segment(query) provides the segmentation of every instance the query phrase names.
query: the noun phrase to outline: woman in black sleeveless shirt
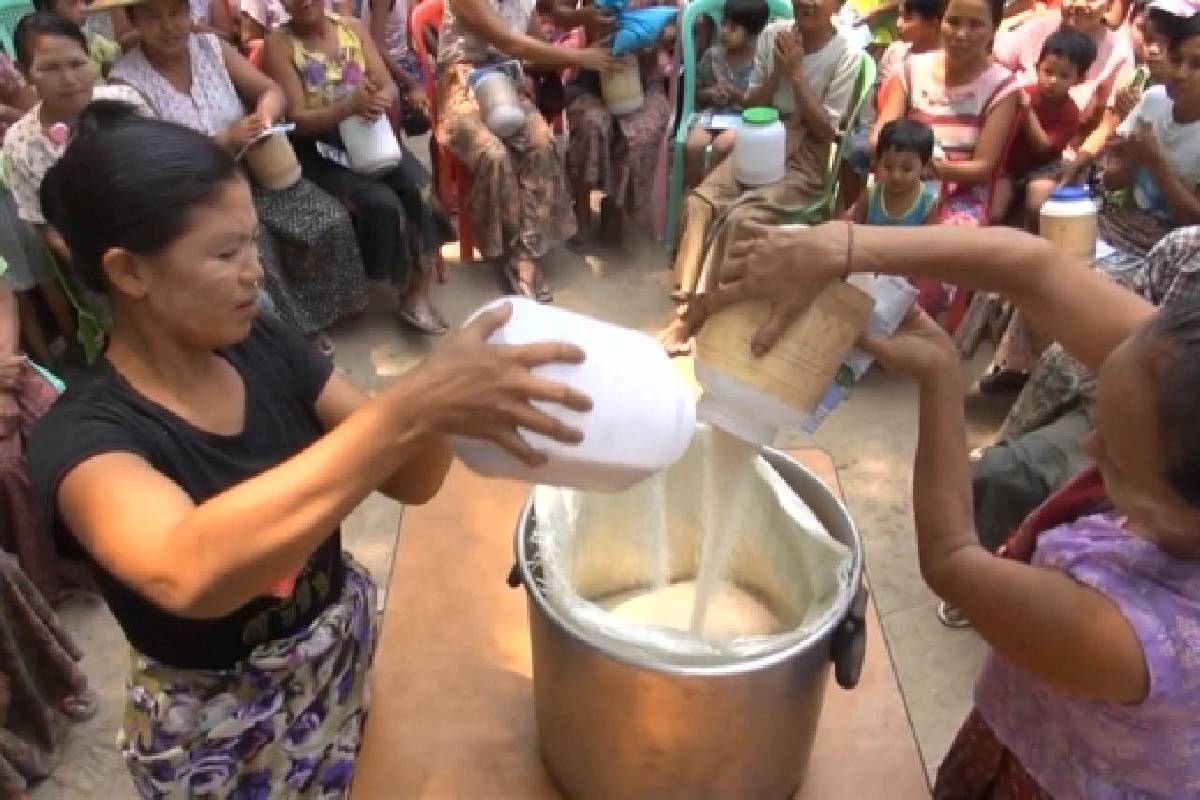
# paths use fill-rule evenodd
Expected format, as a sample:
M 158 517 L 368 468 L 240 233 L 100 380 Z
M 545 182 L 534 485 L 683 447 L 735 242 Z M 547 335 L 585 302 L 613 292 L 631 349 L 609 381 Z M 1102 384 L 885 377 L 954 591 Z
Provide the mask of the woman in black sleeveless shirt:
M 532 407 L 535 398 L 586 411 L 589 399 L 529 373 L 534 365 L 581 360 L 581 352 L 561 343 L 502 349 L 485 340 L 507 317 L 508 309 L 485 315 L 373 399 L 332 368 L 296 331 L 254 312 L 258 279 L 252 195 L 230 156 L 201 134 L 164 122 L 133 117 L 113 104 L 94 103 L 81 119 L 79 133 L 42 185 L 43 206 L 70 249 L 81 278 L 110 299 L 113 329 L 104 356 L 85 379 L 74 383 L 34 432 L 30 449 L 30 475 L 60 545 L 75 548 L 91 562 L 104 595 L 135 652 L 120 746 L 140 795 L 260 796 L 285 785 L 289 796 L 342 797 L 349 785 L 365 711 L 365 677 L 375 646 L 374 588 L 367 573 L 342 552 L 338 525 L 374 489 L 407 504 L 425 502 L 439 489 L 451 459 L 447 434 L 491 439 L 532 464 L 541 458 L 518 436 L 517 426 L 574 442 L 580 435 Z

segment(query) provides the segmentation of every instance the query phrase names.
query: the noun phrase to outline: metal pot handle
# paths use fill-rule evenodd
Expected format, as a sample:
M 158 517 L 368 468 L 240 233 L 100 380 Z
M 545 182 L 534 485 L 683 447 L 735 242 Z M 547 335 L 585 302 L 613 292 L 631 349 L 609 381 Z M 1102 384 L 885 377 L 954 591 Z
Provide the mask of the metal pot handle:
M 860 585 L 859 590 L 845 618 L 834 633 L 831 648 L 831 659 L 834 663 L 834 672 L 837 683 L 844 689 L 849 690 L 856 687 L 860 679 L 865 661 L 867 634 L 865 614 L 869 592 L 865 585 Z

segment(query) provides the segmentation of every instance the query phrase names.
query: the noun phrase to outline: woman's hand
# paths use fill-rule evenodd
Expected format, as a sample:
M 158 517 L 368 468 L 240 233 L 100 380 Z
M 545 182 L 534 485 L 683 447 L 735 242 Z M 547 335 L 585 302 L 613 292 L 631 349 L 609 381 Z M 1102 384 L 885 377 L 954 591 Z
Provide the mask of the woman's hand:
M 1138 88 L 1134 86 L 1127 86 L 1117 91 L 1114 100 L 1114 109 L 1119 117 L 1123 119 L 1129 115 L 1140 100 L 1143 92 Z
M 801 38 L 791 29 L 779 32 L 774 43 L 775 68 L 782 76 L 795 77 L 801 73 L 801 66 L 805 53 Z
M 719 274 L 717 288 L 697 298 L 683 314 L 685 339 L 700 327 L 708 316 L 725 307 L 748 301 L 769 303 L 773 314 L 752 339 L 751 348 L 758 356 L 768 351 L 791 324 L 829 283 L 845 273 L 848 267 L 848 241 L 849 225 L 823 226 L 819 235 L 811 228 L 770 227 L 752 223 L 738 227 Z
M 584 360 L 584 352 L 571 344 L 549 342 L 520 346 L 501 346 L 489 344 L 486 340 L 510 318 L 512 306 L 505 304 L 486 313 L 452 336 L 419 367 L 428 387 L 425 393 L 433 426 L 440 433 L 494 442 L 531 467 L 545 463 L 545 455 L 533 449 L 520 434 L 518 428 L 538 433 L 563 443 L 576 444 L 582 441 L 582 433 L 535 407 L 533 401 L 556 404 L 578 412 L 590 411 L 592 404 L 588 397 L 563 384 L 541 378 L 532 373 L 533 368 L 554 363 L 578 364 Z
M 270 127 L 270 121 L 264 121 L 264 116 L 256 112 L 245 116 L 232 123 L 220 137 L 218 141 L 234 152 L 238 152 L 253 142 L 266 130 Z
M 594 46 L 573 50 L 573 58 L 575 65 L 582 69 L 608 73 L 617 71 L 621 65 L 620 60 L 611 54 L 610 50 L 605 47 Z
M 370 81 L 364 81 L 356 87 L 347 100 L 350 113 L 349 116 L 359 116 L 365 119 L 373 121 L 383 114 L 387 112 L 389 105 L 385 93 L 375 88 Z
M 14 391 L 20 387 L 26 362 L 25 356 L 13 354 L 0 357 L 0 391 Z
M 406 93 L 406 102 L 415 110 L 429 118 L 431 114 L 431 107 L 429 98 L 423 88 L 417 87 L 413 87 Z
M 1149 122 L 1140 119 L 1135 130 L 1128 135 L 1114 137 L 1113 147 L 1117 155 L 1128 164 L 1150 168 L 1161 162 L 1163 158 L 1163 151 Z
M 872 354 L 881 365 L 891 371 L 906 375 L 922 384 L 953 369 L 957 375 L 959 368 L 958 353 L 952 339 L 931 317 L 915 305 L 909 312 L 894 335 L 890 337 L 882 337 L 864 334 L 859 338 L 858 346 Z

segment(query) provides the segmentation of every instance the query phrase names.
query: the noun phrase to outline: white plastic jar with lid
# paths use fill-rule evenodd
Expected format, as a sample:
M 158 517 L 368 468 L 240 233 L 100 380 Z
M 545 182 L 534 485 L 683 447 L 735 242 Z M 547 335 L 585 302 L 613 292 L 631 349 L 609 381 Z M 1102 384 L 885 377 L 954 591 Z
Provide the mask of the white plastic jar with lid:
M 593 410 L 582 414 L 557 405 L 537 403 L 540 409 L 583 432 L 583 441 L 577 445 L 566 445 L 528 431 L 519 431 L 530 445 L 548 455 L 547 464 L 531 469 L 491 442 L 457 438 L 454 444 L 458 457 L 474 471 L 486 476 L 598 491 L 621 491 L 677 461 L 686 452 L 695 428 L 695 399 L 658 342 L 644 333 L 523 298 L 502 298 L 480 309 L 472 318 L 500 303 L 512 303 L 512 316 L 489 340 L 496 345 L 520 345 L 548 341 L 566 341 L 579 347 L 587 354 L 583 364 L 551 364 L 533 370 L 541 377 L 566 384 L 592 398 Z
M 524 128 L 527 116 L 521 106 L 517 90 L 511 77 L 503 71 L 493 70 L 483 73 L 472 85 L 472 90 L 479 107 L 481 116 L 488 128 L 500 138 L 505 139 L 514 135 Z
M 1098 233 L 1098 205 L 1090 195 L 1086 187 L 1078 186 L 1063 186 L 1054 190 L 1039 211 L 1039 231 L 1042 236 L 1072 254 L 1090 260 L 1094 257 Z
M 352 170 L 357 173 L 371 175 L 388 171 L 401 163 L 403 154 L 390 122 L 386 115 L 381 115 L 373 120 L 368 120 L 356 114 L 342 120 L 338 127 Z
M 779 111 L 770 107 L 754 107 L 745 110 L 742 115 L 742 125 L 737 131 L 733 153 L 733 167 L 735 180 L 745 187 L 760 187 L 778 182 L 785 176 L 787 155 L 786 130 L 779 117 Z
M 759 358 L 752 355 L 750 343 L 754 334 L 772 313 L 768 304 L 748 303 L 730 307 L 712 316 L 701 330 L 696 342 L 695 374 L 703 390 L 697 417 L 747 442 L 769 446 L 780 429 L 801 429 L 818 407 L 847 355 L 867 322 L 875 303 L 870 295 L 842 280 L 829 285 L 768 353 Z

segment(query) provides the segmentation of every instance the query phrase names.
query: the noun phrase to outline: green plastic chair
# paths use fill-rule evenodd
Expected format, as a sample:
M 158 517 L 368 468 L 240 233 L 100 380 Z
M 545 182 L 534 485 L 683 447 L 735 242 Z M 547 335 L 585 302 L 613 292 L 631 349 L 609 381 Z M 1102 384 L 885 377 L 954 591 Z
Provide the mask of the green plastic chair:
M 11 59 L 15 60 L 16 53 L 13 35 L 18 22 L 25 16 L 33 12 L 34 8 L 30 0 L 0 0 L 0 42 Z
M 872 55 L 863 51 L 854 100 L 843 120 L 843 126 L 827 172 L 822 197 L 804 209 L 782 211 L 780 224 L 815 224 L 833 219 L 836 215 L 840 189 L 840 165 L 852 134 L 856 127 L 863 108 L 869 99 L 876 80 L 877 67 Z
M 709 16 L 718 29 L 723 15 L 724 0 L 691 0 L 683 9 L 680 38 L 682 49 L 682 89 L 680 93 L 682 106 L 675 130 L 673 164 L 669 183 L 664 242 L 668 250 L 673 250 L 682 208 L 684 157 L 684 144 L 696 118 L 695 105 L 697 58 L 694 35 L 695 25 L 701 14 Z M 793 8 L 790 0 L 766 0 L 772 19 L 793 18 Z
M 90 364 L 95 361 L 102 349 L 104 337 L 110 325 L 106 309 L 97 304 L 90 304 L 85 299 L 85 293 L 69 272 L 64 270 L 53 253 L 47 249 L 47 256 L 55 271 L 57 279 L 74 311 L 76 318 L 76 333 L 78 341 L 84 351 L 86 362 Z M 10 166 L 6 155 L 0 152 L 0 187 L 6 190 L 9 182 Z

